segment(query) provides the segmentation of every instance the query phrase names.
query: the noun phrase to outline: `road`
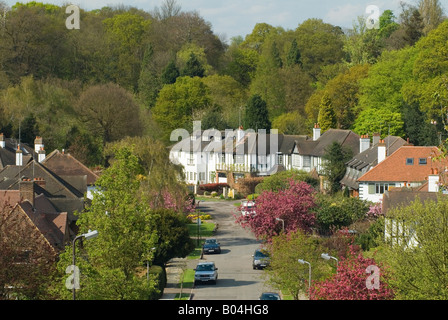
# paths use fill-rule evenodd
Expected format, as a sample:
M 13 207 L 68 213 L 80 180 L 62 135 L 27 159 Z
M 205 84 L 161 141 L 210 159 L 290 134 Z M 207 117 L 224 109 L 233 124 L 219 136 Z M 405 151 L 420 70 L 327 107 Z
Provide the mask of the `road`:
M 209 213 L 215 222 L 220 225 L 215 235 L 221 245 L 222 250 L 221 254 L 204 254 L 203 260 L 214 261 L 218 269 L 218 280 L 216 284 L 206 283 L 196 285 L 193 291 L 193 300 L 257 300 L 263 291 L 271 291 L 265 286 L 263 276 L 264 270 L 253 270 L 252 265 L 252 253 L 262 245 L 249 231 L 236 224 L 234 216 L 237 207 L 234 205 L 234 201 L 221 201 L 217 202 L 207 201 L 201 202 L 199 208 L 202 212 Z

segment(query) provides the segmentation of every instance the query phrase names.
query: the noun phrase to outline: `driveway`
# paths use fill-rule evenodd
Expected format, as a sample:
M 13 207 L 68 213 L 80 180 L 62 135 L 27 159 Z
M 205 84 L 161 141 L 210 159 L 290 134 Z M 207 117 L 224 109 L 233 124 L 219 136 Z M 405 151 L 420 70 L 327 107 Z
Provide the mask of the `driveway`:
M 199 205 L 200 210 L 211 215 L 215 222 L 219 224 L 216 236 L 221 245 L 222 251 L 220 254 L 204 254 L 203 260 L 214 261 L 218 269 L 218 280 L 216 284 L 205 283 L 196 285 L 193 291 L 193 300 L 257 300 L 263 291 L 271 291 L 264 284 L 264 270 L 253 270 L 252 265 L 252 254 L 261 244 L 249 231 L 236 224 L 234 216 L 237 208 L 234 203 L 238 201 L 221 201 L 217 202 L 207 201 L 201 201 Z

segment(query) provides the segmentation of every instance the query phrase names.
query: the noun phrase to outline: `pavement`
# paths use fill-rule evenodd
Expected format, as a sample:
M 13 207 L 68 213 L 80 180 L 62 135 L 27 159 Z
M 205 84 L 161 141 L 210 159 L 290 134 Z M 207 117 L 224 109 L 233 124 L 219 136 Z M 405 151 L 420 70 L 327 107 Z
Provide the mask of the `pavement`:
M 162 296 L 159 300 L 174 300 L 176 295 L 181 293 L 180 282 L 180 278 L 182 274 L 184 269 L 191 269 L 195 268 L 198 262 L 198 259 L 174 258 L 169 261 L 166 266 L 167 283 Z M 194 288 L 182 288 L 182 294 L 188 293 L 192 296 Z

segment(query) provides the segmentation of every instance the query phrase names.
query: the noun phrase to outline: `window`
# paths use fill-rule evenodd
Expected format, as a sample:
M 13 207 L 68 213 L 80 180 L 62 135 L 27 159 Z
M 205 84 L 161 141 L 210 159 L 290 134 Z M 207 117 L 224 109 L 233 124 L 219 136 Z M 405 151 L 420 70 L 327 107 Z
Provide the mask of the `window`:
M 277 164 L 279 165 L 283 165 L 283 156 L 282 154 L 278 154 L 277 157 Z
M 407 158 L 406 161 L 406 165 L 413 165 L 414 163 L 414 158 Z
M 419 158 L 419 165 L 426 165 L 427 163 L 427 159 L 425 158 Z
M 293 154 L 292 157 L 293 166 L 296 167 L 300 167 L 300 156 L 295 154 Z
M 303 156 L 303 166 L 306 167 L 310 167 L 311 165 L 311 156 Z
M 235 158 L 235 163 L 238 164 L 244 164 L 244 155 L 236 155 Z
M 375 193 L 378 194 L 383 194 L 386 190 L 387 192 L 389 188 L 389 184 L 385 183 L 376 183 L 375 186 Z
M 194 158 L 193 151 L 190 151 L 189 158 L 187 160 L 187 164 L 189 165 L 193 165 L 194 163 Z

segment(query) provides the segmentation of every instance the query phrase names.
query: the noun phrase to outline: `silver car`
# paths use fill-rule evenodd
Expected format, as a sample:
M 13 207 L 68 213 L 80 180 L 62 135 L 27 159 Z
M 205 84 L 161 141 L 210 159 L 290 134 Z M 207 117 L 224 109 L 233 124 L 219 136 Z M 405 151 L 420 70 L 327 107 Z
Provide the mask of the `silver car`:
M 214 262 L 199 262 L 195 270 L 195 273 L 194 278 L 195 284 L 198 282 L 213 282 L 215 285 L 218 277 L 218 271 L 217 273 L 218 268 L 216 267 Z

